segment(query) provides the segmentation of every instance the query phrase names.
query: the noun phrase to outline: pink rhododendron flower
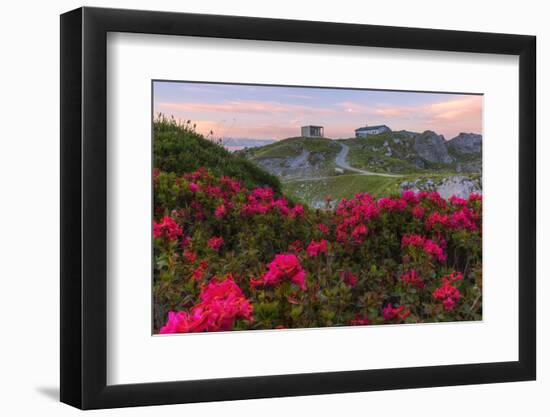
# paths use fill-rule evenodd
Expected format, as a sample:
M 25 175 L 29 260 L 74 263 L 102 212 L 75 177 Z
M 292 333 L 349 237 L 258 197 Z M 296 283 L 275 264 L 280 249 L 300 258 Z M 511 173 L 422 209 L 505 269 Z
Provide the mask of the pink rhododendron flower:
M 409 203 L 414 204 L 419 204 L 417 203 L 421 200 L 420 199 L 413 191 L 409 190 L 405 190 L 402 194 L 402 199 Z
M 277 209 L 280 214 L 284 216 L 286 216 L 290 213 L 290 209 L 288 207 L 286 199 L 282 198 L 275 200 L 272 205 L 272 208 Z
M 442 303 L 446 311 L 452 311 L 454 308 L 456 304 L 456 303 L 453 298 L 450 297 L 445 299 L 444 300 Z
M 184 251 L 183 254 L 183 256 L 188 263 L 192 264 L 196 262 L 197 257 L 196 253 L 189 251 Z
M 473 193 L 469 195 L 469 202 L 478 201 L 482 201 L 482 197 L 481 194 Z
M 399 306 L 395 308 L 394 309 L 390 303 L 389 302 L 383 310 L 383 316 L 386 321 L 395 320 L 393 319 L 403 320 L 410 315 L 410 311 L 409 310 L 405 310 L 405 306 Z
M 387 198 L 382 198 L 378 200 L 378 205 L 380 208 L 385 210 L 389 212 L 400 212 L 405 210 L 407 206 L 407 201 L 403 199 L 393 200 L 395 199 Z
M 411 212 L 413 217 L 420 220 L 424 217 L 425 209 L 419 206 L 415 206 L 412 210 Z
M 450 225 L 450 220 L 448 215 L 443 215 L 438 212 L 431 212 L 426 221 L 425 226 L 426 230 L 432 230 L 434 227 L 439 226 L 443 228 L 448 228 Z
M 324 235 L 328 235 L 330 231 L 328 227 L 324 223 L 323 225 L 322 223 L 317 225 L 318 230 Z
M 227 190 L 233 195 L 239 193 L 241 189 L 241 185 L 239 182 L 232 179 L 224 176 L 225 177 L 221 177 L 220 182 L 224 187 Z
M 223 237 L 213 237 L 208 240 L 207 245 L 209 248 L 217 252 L 224 243 L 224 241 Z
M 356 243 L 362 243 L 364 239 L 368 232 L 368 230 L 365 224 L 358 224 L 353 230 L 351 234 L 351 236 L 355 242 Z
M 306 290 L 305 279 L 305 272 L 295 254 L 278 254 L 268 266 L 268 271 L 261 279 L 263 285 L 270 286 L 278 286 L 283 280 L 287 280 L 295 284 L 303 290 Z
M 436 192 L 430 192 L 427 197 L 430 202 L 438 207 L 438 208 L 443 209 L 447 207 L 447 203 L 445 199 L 444 199 Z
M 227 331 L 232 329 L 236 319 L 253 320 L 252 315 L 253 307 L 230 276 L 221 282 L 212 281 L 201 290 L 200 298 L 201 302 L 193 307 L 189 312 L 169 312 L 167 323 L 160 330 L 160 334 L 175 333 L 180 333 L 212 331 Z
M 427 239 L 425 243 L 423 248 L 425 252 L 426 253 L 430 255 L 435 259 L 442 263 L 446 261 L 447 257 L 444 253 L 442 248 L 434 242 L 431 240 Z
M 303 218 L 304 216 L 304 209 L 302 205 L 296 204 L 290 211 L 290 218 L 294 219 L 295 218 Z
M 453 205 L 456 206 L 460 206 L 464 207 L 467 205 L 468 201 L 464 199 L 457 197 L 453 195 L 453 196 L 450 197 L 448 201 Z
M 433 259 L 437 260 L 442 263 L 446 261 L 447 258 L 441 246 L 433 241 L 422 236 L 412 234 L 414 235 L 404 235 L 402 238 L 402 248 L 411 247 L 415 247 L 423 250 L 426 254 L 430 255 Z
M 442 278 L 442 285 L 434 290 L 432 294 L 433 299 L 436 300 L 441 301 L 446 311 L 452 311 L 455 306 L 457 301 L 460 300 L 461 296 L 460 290 L 459 290 L 451 284 L 455 282 L 462 280 L 463 277 L 461 273 L 455 272 L 447 275 Z
M 163 237 L 170 241 L 174 241 L 184 233 L 182 229 L 170 216 L 165 216 L 159 223 L 155 222 L 153 224 L 153 235 L 155 239 Z
M 454 212 L 451 217 L 450 222 L 452 228 L 457 230 L 460 229 L 468 230 L 474 232 L 478 230 L 478 227 L 475 222 L 475 218 L 474 214 L 471 210 L 466 207 L 464 207 L 458 211 Z
M 306 250 L 307 255 L 310 257 L 316 257 L 320 254 L 322 253 L 326 255 L 327 255 L 327 243 L 324 239 L 317 242 L 318 241 L 311 241 Z
M 424 244 L 426 239 L 422 236 L 414 234 L 410 235 L 403 235 L 401 245 L 402 243 L 402 247 L 413 246 L 413 247 L 422 248 Z
M 192 182 L 190 182 L 188 187 L 190 192 L 195 193 L 199 191 L 199 187 L 196 183 Z
M 340 275 L 341 280 L 348 286 L 352 288 L 356 287 L 358 283 L 358 278 L 352 273 L 348 271 L 344 272 L 343 271 Z
M 400 278 L 403 283 L 407 284 L 419 289 L 423 289 L 425 285 L 421 278 L 420 278 L 417 273 L 415 269 L 411 270 L 406 273 L 402 274 Z
M 352 326 L 368 325 L 370 324 L 369 320 L 367 316 L 362 316 L 358 314 L 359 315 L 356 315 L 354 319 L 351 320 L 349 324 Z
M 223 217 L 224 217 L 227 212 L 227 210 L 224 204 L 222 204 L 216 208 L 215 213 L 215 217 L 219 219 Z
M 267 201 L 265 200 L 270 200 L 273 198 L 274 194 L 272 189 L 267 187 L 263 188 L 255 188 L 250 194 L 250 196 L 256 199 L 262 200 Z
M 221 198 L 223 197 L 223 193 L 220 187 L 216 186 L 207 186 L 205 190 L 204 191 L 205 194 L 211 198 L 217 198 L 215 199 Z
M 205 272 L 208 268 L 208 263 L 205 261 L 201 261 L 199 265 L 196 269 L 193 270 L 192 274 L 192 278 L 197 282 L 198 282 L 202 281 L 205 275 Z
M 303 243 L 300 241 L 293 241 L 295 242 L 291 242 L 289 246 L 289 252 L 295 253 L 299 253 L 303 252 L 304 248 L 303 247 Z
M 183 235 L 182 240 L 180 245 L 182 249 L 185 249 L 191 242 L 191 240 L 189 236 L 184 236 Z

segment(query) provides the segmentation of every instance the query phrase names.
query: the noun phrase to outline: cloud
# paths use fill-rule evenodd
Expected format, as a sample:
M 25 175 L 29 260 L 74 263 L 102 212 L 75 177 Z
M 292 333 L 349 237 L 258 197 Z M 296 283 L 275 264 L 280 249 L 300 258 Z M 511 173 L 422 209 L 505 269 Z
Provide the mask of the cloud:
M 404 130 L 418 131 L 431 130 L 444 135 L 448 140 L 463 131 L 481 133 L 483 96 L 441 95 L 438 102 L 429 104 L 409 105 L 381 105 L 356 102 L 352 100 L 329 104 L 315 106 L 260 100 L 226 100 L 215 103 L 201 102 L 155 102 L 155 112 L 160 112 L 195 122 L 200 133 L 207 134 L 212 130 L 216 137 L 274 138 L 278 139 L 300 135 L 299 126 L 310 124 L 320 124 L 324 126 L 327 137 L 352 137 L 355 129 L 366 124 L 385 124 L 395 130 Z
M 242 138 L 267 139 L 278 139 L 298 136 L 300 134 L 299 125 L 268 123 L 261 123 L 244 125 L 228 123 L 222 123 L 211 120 L 197 120 L 195 123 L 198 132 L 206 136 L 217 138 L 237 137 Z
M 188 113 L 221 112 L 225 113 L 252 114 L 328 114 L 333 113 L 333 109 L 327 108 L 270 102 L 256 101 L 227 101 L 222 103 L 197 103 L 175 102 L 160 102 L 155 104 L 156 111 L 176 111 Z

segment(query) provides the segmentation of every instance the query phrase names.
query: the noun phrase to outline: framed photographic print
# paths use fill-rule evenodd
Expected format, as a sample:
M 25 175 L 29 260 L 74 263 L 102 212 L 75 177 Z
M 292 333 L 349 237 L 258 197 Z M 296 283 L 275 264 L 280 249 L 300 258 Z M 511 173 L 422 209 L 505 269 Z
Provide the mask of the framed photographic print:
M 89 8 L 82 8 L 61 15 L 61 401 L 85 409 L 531 380 L 536 376 L 535 257 L 535 37 L 527 36 L 243 17 Z

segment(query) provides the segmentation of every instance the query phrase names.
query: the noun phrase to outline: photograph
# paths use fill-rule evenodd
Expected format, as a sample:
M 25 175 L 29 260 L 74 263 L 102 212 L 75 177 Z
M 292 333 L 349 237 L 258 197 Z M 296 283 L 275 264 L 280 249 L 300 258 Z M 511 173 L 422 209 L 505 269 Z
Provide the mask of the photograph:
M 239 84 L 169 80 L 152 80 L 152 239 L 153 251 L 152 284 L 153 335 L 244 330 L 272 330 L 475 321 L 482 320 L 482 180 L 483 94 L 478 92 L 438 92 L 302 86 Z

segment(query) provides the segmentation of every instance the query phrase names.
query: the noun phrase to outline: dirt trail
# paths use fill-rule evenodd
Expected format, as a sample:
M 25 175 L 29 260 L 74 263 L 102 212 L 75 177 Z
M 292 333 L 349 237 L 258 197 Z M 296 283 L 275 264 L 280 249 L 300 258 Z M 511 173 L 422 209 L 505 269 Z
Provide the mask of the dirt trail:
M 335 159 L 335 164 L 339 167 L 345 170 L 356 172 L 362 175 L 366 175 L 388 177 L 402 177 L 402 175 L 396 174 L 378 173 L 364 170 L 360 169 L 350 166 L 347 162 L 347 157 L 350 149 L 349 146 L 341 142 L 338 142 L 342 149 L 340 151 L 337 155 Z

